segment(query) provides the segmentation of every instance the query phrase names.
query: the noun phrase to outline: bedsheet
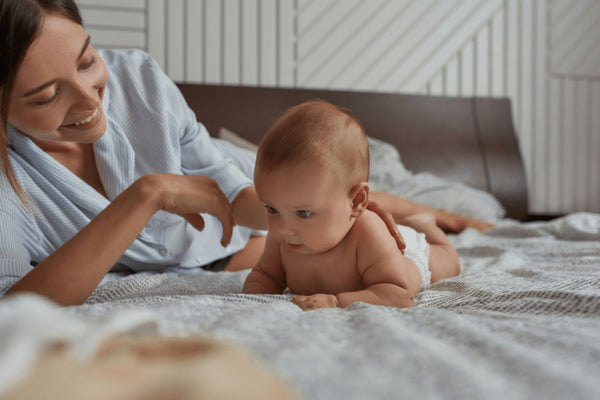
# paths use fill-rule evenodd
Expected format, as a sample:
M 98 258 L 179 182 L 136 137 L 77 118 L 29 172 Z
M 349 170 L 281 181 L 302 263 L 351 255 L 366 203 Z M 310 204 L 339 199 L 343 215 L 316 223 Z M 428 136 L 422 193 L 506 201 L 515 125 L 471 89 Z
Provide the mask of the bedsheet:
M 140 315 L 139 322 L 147 324 L 150 319 L 162 335 L 182 337 L 201 335 L 243 345 L 286 380 L 304 399 L 391 399 L 416 397 L 426 399 L 590 399 L 600 397 L 600 214 L 577 213 L 548 222 L 520 223 L 505 219 L 485 234 L 470 230 L 450 236 L 460 255 L 463 270 L 459 276 L 435 283 L 419 294 L 414 308 L 402 309 L 357 303 L 345 309 L 326 309 L 304 312 L 289 301 L 293 295 L 241 295 L 241 288 L 247 272 L 217 272 L 176 270 L 162 273 L 109 274 L 84 305 L 54 310 L 66 321 L 71 320 L 83 325 L 118 320 L 119 315 Z M 0 302 L 0 319 L 5 310 Z M 1 350 L 11 343 L 2 343 Z

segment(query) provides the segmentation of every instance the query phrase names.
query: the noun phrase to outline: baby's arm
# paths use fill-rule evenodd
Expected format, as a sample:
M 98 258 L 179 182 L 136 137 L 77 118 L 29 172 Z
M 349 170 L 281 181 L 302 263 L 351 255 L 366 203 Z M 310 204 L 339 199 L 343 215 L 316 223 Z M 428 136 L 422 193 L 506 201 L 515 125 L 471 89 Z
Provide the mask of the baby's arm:
M 358 230 L 357 268 L 364 282 L 365 289 L 357 291 L 338 293 L 336 298 L 340 307 L 345 307 L 355 302 L 360 301 L 375 304 L 399 307 L 411 307 L 414 303 L 414 297 L 419 292 L 421 284 L 421 275 L 417 266 L 413 261 L 401 253 L 381 220 L 370 218 L 361 218 L 362 222 L 354 227 Z
M 250 272 L 245 281 L 243 288 L 243 293 L 261 294 L 265 293 L 274 294 L 281 294 L 286 287 L 285 273 L 282 266 L 278 243 L 273 240 L 269 235 L 267 235 L 265 248 L 257 264 Z

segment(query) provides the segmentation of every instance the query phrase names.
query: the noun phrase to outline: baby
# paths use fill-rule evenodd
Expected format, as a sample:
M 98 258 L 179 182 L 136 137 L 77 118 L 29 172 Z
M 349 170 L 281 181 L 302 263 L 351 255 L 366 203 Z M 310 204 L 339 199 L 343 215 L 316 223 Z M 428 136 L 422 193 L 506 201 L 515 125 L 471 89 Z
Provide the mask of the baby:
M 458 255 L 442 230 L 438 228 L 432 215 L 420 214 L 409 217 L 398 227 L 406 243 L 405 254 L 400 250 L 382 219 L 375 213 L 366 208 L 369 198 L 369 152 L 367 138 L 361 124 L 352 112 L 323 101 L 317 100 L 303 103 L 292 108 L 276 121 L 264 137 L 258 150 L 254 177 L 256 190 L 267 211 L 268 229 L 265 248 L 257 264 L 248 275 L 243 288 L 244 293 L 281 293 L 287 288 L 297 295 L 292 301 L 304 310 L 326 307 L 344 307 L 359 301 L 387 306 L 408 307 L 413 306 L 415 295 L 431 282 L 458 274 L 460 270 Z

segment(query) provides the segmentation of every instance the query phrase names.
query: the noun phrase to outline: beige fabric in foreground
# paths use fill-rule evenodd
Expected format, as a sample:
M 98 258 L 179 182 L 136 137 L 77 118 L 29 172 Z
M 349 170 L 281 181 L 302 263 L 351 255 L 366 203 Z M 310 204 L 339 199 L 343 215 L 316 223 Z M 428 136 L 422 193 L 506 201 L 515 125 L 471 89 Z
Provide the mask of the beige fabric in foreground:
M 44 354 L 28 376 L 3 399 L 8 400 L 40 399 L 51 400 L 94 400 L 98 399 L 149 400 L 176 399 L 180 400 L 213 399 L 295 399 L 293 392 L 286 384 L 240 349 L 210 340 L 198 338 L 179 339 L 155 337 L 151 338 L 114 337 L 104 341 L 92 362 L 84 362 L 74 359 L 65 346 L 55 347 Z

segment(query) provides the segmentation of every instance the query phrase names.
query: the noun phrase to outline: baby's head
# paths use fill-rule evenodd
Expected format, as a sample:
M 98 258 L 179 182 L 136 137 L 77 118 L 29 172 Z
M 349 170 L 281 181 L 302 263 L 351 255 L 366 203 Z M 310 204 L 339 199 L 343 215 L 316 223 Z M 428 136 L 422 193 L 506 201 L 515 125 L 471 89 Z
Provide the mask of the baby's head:
M 337 184 L 343 185 L 348 189 L 360 182 L 368 182 L 369 168 L 369 150 L 366 134 L 360 122 L 351 111 L 321 100 L 311 100 L 292 107 L 272 125 L 261 142 L 257 155 L 256 166 L 256 172 L 265 173 L 284 167 L 292 167 L 306 163 L 317 163 L 323 168 L 322 173 L 334 177 Z
M 322 101 L 309 101 L 293 107 L 277 120 L 262 140 L 258 151 L 254 177 L 257 194 L 267 208 L 269 232 L 293 251 L 308 254 L 317 254 L 330 250 L 342 241 L 366 207 L 368 200 L 369 151 L 366 135 L 360 123 L 351 112 Z

